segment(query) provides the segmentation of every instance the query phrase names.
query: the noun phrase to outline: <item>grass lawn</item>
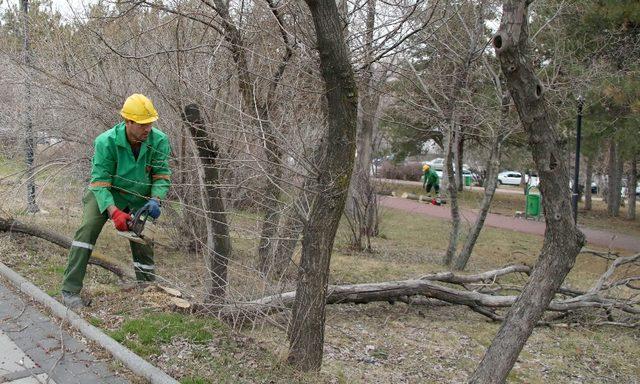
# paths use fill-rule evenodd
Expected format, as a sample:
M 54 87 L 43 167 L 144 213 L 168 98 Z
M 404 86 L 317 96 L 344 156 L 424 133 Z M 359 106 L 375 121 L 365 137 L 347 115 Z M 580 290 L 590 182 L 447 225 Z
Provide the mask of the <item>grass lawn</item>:
M 172 311 L 167 294 L 153 288 L 125 290 L 113 275 L 97 267 L 89 266 L 84 290 L 94 298 L 93 306 L 82 311 L 83 317 L 184 383 L 463 383 L 474 369 L 499 326 L 464 307 L 442 306 L 411 306 L 403 304 L 375 303 L 363 305 L 331 305 L 327 307 L 324 361 L 320 374 L 300 374 L 287 367 L 286 313 L 242 327 L 234 327 L 211 317 L 198 317 Z M 640 375 L 640 364 L 634 357 L 640 354 L 639 330 L 608 326 L 573 326 L 568 328 L 538 327 L 528 341 L 509 378 L 511 383 L 635 383 Z M 374 252 L 358 252 L 350 249 L 345 222 L 339 229 L 332 259 L 330 280 L 331 284 L 373 282 L 413 278 L 444 269 L 440 264 L 450 226 L 445 221 L 384 209 L 381 213 L 381 235 L 373 240 Z M 52 295 L 57 295 L 66 260 L 66 251 L 42 240 L 0 232 L 0 260 Z M 257 222 L 259 215 L 234 211 L 231 222 L 234 253 L 229 265 L 229 297 L 232 301 L 256 298 L 279 289 L 262 280 L 256 270 Z M 159 240 L 166 246 L 156 246 L 157 271 L 166 285 L 178 288 L 192 301 L 202 298 L 204 267 L 202 256 L 173 245 L 175 229 L 164 216 L 158 225 Z M 517 262 L 534 264 L 542 243 L 541 237 L 485 227 L 469 264 L 469 272 L 482 271 Z M 80 188 L 69 187 L 61 193 L 40 195 L 40 204 L 50 212 L 46 215 L 20 216 L 16 218 L 71 236 L 80 219 Z M 607 262 L 582 254 L 565 282 L 572 287 L 586 289 L 607 269 Z M 106 226 L 96 246 L 99 252 L 131 268 L 129 245 Z M 23 197 L 15 188 L 0 185 L 0 212 L 17 214 L 15 209 Z M 497 195 L 495 210 L 506 212 L 515 206 L 522 197 Z M 479 196 L 474 193 L 463 194 L 464 206 L 472 206 Z M 597 310 L 573 314 L 585 319 L 602 314 Z M 515 275 L 508 283 L 524 283 L 524 277 Z M 286 290 L 294 287 L 291 282 L 280 288 Z

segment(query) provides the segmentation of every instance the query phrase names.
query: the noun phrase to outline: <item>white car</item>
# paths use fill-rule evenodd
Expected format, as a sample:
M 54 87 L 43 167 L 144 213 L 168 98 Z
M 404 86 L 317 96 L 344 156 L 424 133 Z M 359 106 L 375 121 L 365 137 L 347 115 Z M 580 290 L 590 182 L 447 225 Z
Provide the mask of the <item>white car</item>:
M 538 187 L 540 182 L 539 179 L 539 177 L 535 175 L 525 175 L 525 179 L 528 185 L 534 187 Z
M 427 162 L 424 162 L 424 164 L 428 164 L 429 165 L 435 170 L 442 170 L 444 166 L 444 159 L 442 158 L 436 158 L 431 161 Z
M 523 175 L 519 172 L 513 171 L 505 171 L 498 174 L 498 181 L 500 185 L 519 185 L 521 181 Z
M 621 196 L 625 198 L 626 198 L 628 194 L 627 189 L 627 187 L 623 186 L 621 189 Z M 640 185 L 639 183 L 636 187 L 636 196 L 640 196 Z

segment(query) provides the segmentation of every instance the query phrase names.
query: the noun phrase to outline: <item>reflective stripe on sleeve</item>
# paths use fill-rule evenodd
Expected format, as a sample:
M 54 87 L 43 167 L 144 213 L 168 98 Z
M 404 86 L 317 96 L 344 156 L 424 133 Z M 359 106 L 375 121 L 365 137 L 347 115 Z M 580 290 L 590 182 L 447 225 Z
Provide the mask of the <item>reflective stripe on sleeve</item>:
M 73 241 L 71 245 L 73 247 L 84 248 L 90 250 L 92 250 L 94 245 L 83 242 L 77 241 Z
M 153 180 L 164 179 L 168 180 L 170 179 L 170 175 L 159 174 L 156 174 L 152 175 L 152 177 Z
M 92 182 L 91 184 L 90 182 L 90 187 L 111 187 L 112 185 L 112 183 L 108 182 Z
M 148 265 L 137 262 L 134 262 L 134 267 L 136 267 L 140 269 L 149 270 L 153 270 L 156 268 L 152 265 Z

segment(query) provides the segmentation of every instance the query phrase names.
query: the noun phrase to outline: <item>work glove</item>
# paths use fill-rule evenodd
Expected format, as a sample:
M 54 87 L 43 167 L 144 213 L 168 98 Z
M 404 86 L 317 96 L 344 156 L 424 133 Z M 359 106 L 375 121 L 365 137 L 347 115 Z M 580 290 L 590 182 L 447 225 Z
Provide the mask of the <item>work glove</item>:
M 155 199 L 150 199 L 145 205 L 142 209 L 144 209 L 148 208 L 149 216 L 155 220 L 156 218 L 157 220 L 161 213 L 159 202 Z
M 132 216 L 129 214 L 124 212 L 117 208 L 116 208 L 111 215 L 111 220 L 113 221 L 115 228 L 119 231 L 127 231 L 129 230 L 128 226 L 127 221 L 132 220 Z

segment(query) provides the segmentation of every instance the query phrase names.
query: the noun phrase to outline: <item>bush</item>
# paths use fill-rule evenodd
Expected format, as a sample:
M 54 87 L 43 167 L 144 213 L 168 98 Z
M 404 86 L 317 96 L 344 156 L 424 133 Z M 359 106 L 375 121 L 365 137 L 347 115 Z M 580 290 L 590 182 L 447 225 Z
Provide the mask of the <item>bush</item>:
M 394 164 L 386 160 L 382 165 L 380 173 L 382 178 L 401 180 L 416 181 L 420 181 L 421 177 L 423 173 L 422 168 L 422 164 L 418 162 L 409 162 L 401 164 Z

